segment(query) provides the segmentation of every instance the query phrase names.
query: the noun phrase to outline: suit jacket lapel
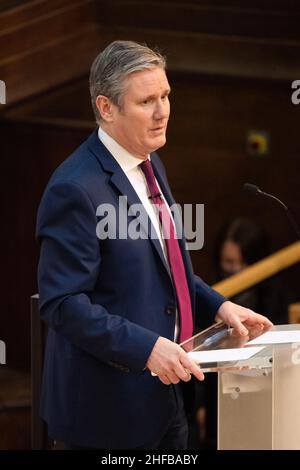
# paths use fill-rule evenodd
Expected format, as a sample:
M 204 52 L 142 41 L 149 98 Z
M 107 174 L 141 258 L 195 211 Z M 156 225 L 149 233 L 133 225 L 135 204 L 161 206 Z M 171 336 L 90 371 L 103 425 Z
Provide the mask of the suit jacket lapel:
M 127 203 L 128 207 L 134 204 L 142 204 L 142 203 L 130 182 L 120 166 L 100 140 L 99 140 L 97 131 L 91 135 L 89 142 L 89 148 L 97 158 L 105 171 L 111 173 L 110 181 L 122 196 L 123 195 L 127 197 Z M 146 221 L 142 216 L 141 218 L 141 227 L 147 235 L 147 237 L 153 245 L 170 277 L 171 277 L 170 270 L 163 253 L 160 242 L 157 238 L 151 238 L 150 234 L 155 232 L 149 217 Z M 147 223 L 149 218 L 149 224 Z M 149 234 L 149 228 L 151 229 Z
M 111 182 L 119 191 L 123 195 L 127 196 L 127 203 L 129 208 L 133 204 L 142 204 L 142 203 L 127 177 L 121 168 L 113 174 L 111 178 Z M 145 218 L 141 217 L 141 224 L 142 228 L 147 235 L 147 237 L 153 245 L 159 256 L 163 264 L 170 275 L 170 271 L 165 259 L 161 246 L 160 242 L 157 238 L 153 238 L 150 236 L 155 230 L 149 217 Z

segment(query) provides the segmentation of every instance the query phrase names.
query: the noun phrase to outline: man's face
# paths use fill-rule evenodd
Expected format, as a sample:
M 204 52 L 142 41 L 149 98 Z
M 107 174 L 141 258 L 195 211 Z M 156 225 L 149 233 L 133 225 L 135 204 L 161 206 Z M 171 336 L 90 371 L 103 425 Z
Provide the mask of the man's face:
M 170 105 L 168 96 L 170 92 L 170 88 L 164 69 L 157 67 L 153 69 L 135 72 L 129 75 L 126 81 L 126 86 L 124 94 L 122 108 L 120 109 L 113 105 L 112 120 L 108 125 L 103 127 L 116 141 L 132 154 L 138 158 L 145 159 L 148 154 L 156 150 L 164 145 L 166 141 L 166 132 L 170 111 Z

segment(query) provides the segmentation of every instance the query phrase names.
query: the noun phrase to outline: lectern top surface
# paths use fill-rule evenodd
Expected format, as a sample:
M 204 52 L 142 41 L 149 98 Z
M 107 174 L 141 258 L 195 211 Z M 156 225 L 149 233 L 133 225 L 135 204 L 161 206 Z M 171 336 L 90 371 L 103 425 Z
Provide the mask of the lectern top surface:
M 193 359 L 198 355 L 199 364 L 204 372 L 212 372 L 230 370 L 243 370 L 248 371 L 272 369 L 274 358 L 274 354 L 281 349 L 291 348 L 291 357 L 295 355 L 295 348 L 298 347 L 300 352 L 300 344 L 291 342 L 276 344 L 263 344 L 263 340 L 260 348 L 257 348 L 257 353 L 247 359 L 228 361 L 221 359 L 217 361 L 207 362 L 207 354 L 205 354 L 206 358 L 201 367 L 201 357 L 205 357 L 201 352 L 208 351 L 220 351 L 218 357 L 222 356 L 221 351 L 244 348 L 249 348 L 254 346 L 248 341 L 256 340 L 259 344 L 259 338 L 265 331 L 254 329 L 250 330 L 248 336 L 242 337 L 235 335 L 232 329 L 227 327 L 222 321 L 213 325 L 209 328 L 199 333 L 180 345 L 188 352 L 199 352 L 199 355 L 193 354 Z M 274 325 L 271 331 L 283 332 L 290 331 L 300 332 L 300 324 L 290 324 L 288 325 Z M 224 359 L 227 355 L 228 354 L 224 354 Z

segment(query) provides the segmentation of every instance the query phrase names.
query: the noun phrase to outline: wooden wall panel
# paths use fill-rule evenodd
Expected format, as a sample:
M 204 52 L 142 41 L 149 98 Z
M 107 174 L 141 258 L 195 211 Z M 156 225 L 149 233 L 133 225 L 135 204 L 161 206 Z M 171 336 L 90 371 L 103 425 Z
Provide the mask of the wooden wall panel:
M 274 251 L 295 240 L 295 235 L 281 208 L 263 199 L 254 198 L 242 192 L 243 183 L 252 182 L 267 191 L 276 194 L 289 205 L 300 224 L 300 189 L 298 181 L 300 164 L 299 122 L 300 108 L 290 102 L 290 82 L 271 83 L 266 81 L 260 81 L 225 79 L 215 79 L 207 77 L 170 76 L 173 88 L 171 96 L 172 108 L 172 116 L 169 126 L 167 146 L 161 150 L 175 194 L 181 202 L 197 203 L 201 202 L 205 204 L 205 248 L 198 253 L 194 252 L 192 256 L 198 272 L 208 279 L 212 277 L 212 256 L 216 233 L 227 218 L 239 215 L 252 216 L 257 218 L 269 233 Z M 250 157 L 246 151 L 246 137 L 249 130 L 260 130 L 268 133 L 270 138 L 270 154 L 265 157 Z M 299 282 L 295 278 L 295 287 Z
M 1 365 L 0 374 L 0 450 L 26 449 L 30 449 L 30 398 L 30 382 L 29 375 L 4 368 Z
M 43 12 L 40 16 L 34 16 L 31 20 L 24 22 L 17 26 L 8 27 L 6 28 L 4 24 L 0 34 L 0 61 L 5 60 L 12 61 L 14 56 L 33 52 L 32 49 L 39 48 L 52 43 L 62 37 L 74 34 L 74 30 L 81 29 L 82 25 L 86 25 L 95 22 L 95 11 L 91 6 L 91 0 L 78 2 L 68 5 L 61 5 L 61 7 L 48 13 Z
M 294 39 L 299 38 L 299 24 L 300 8 L 298 3 L 289 4 L 283 1 L 264 5 L 264 2 L 257 2 L 240 0 L 236 2 L 218 2 L 197 0 L 193 1 L 166 1 L 162 2 L 151 0 L 98 0 L 97 5 L 103 24 L 110 24 L 114 27 L 123 26 L 177 31 L 196 32 L 223 35 L 270 38 Z
M 7 105 L 11 105 L 25 98 L 32 96 L 73 78 L 84 75 L 89 67 L 91 60 L 98 50 L 99 28 L 97 24 L 96 0 L 78 0 L 73 2 L 69 0 L 64 0 L 49 2 L 45 0 L 29 2 L 22 7 L 14 9 L 0 16 L 0 78 L 6 82 L 7 96 Z
M 51 174 L 55 168 L 84 138 L 88 133 L 87 131 L 77 131 L 53 127 L 38 126 L 29 124 L 14 122 L 13 124 L 7 123 L 1 123 L 2 136 L 6 135 L 5 144 L 2 148 L 0 164 L 2 179 L 3 196 L 1 213 L 5 223 L 2 227 L 1 240 L 1 255 L 3 272 L 2 287 L 5 296 L 5 300 L 2 311 L 2 319 L 0 329 L 0 338 L 6 342 L 7 362 L 7 367 L 29 370 L 30 361 L 30 309 L 29 296 L 37 292 L 36 272 L 38 253 L 38 247 L 34 236 L 37 208 L 44 188 Z

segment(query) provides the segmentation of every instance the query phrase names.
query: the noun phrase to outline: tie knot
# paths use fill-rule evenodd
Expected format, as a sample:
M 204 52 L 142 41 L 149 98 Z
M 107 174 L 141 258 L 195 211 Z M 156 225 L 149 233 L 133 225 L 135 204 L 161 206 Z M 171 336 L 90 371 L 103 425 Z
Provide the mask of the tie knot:
M 152 177 L 152 173 L 154 177 L 154 175 L 152 166 L 151 162 L 148 157 L 147 159 L 143 161 L 140 165 L 141 168 L 147 179 L 147 175 L 151 175 Z

